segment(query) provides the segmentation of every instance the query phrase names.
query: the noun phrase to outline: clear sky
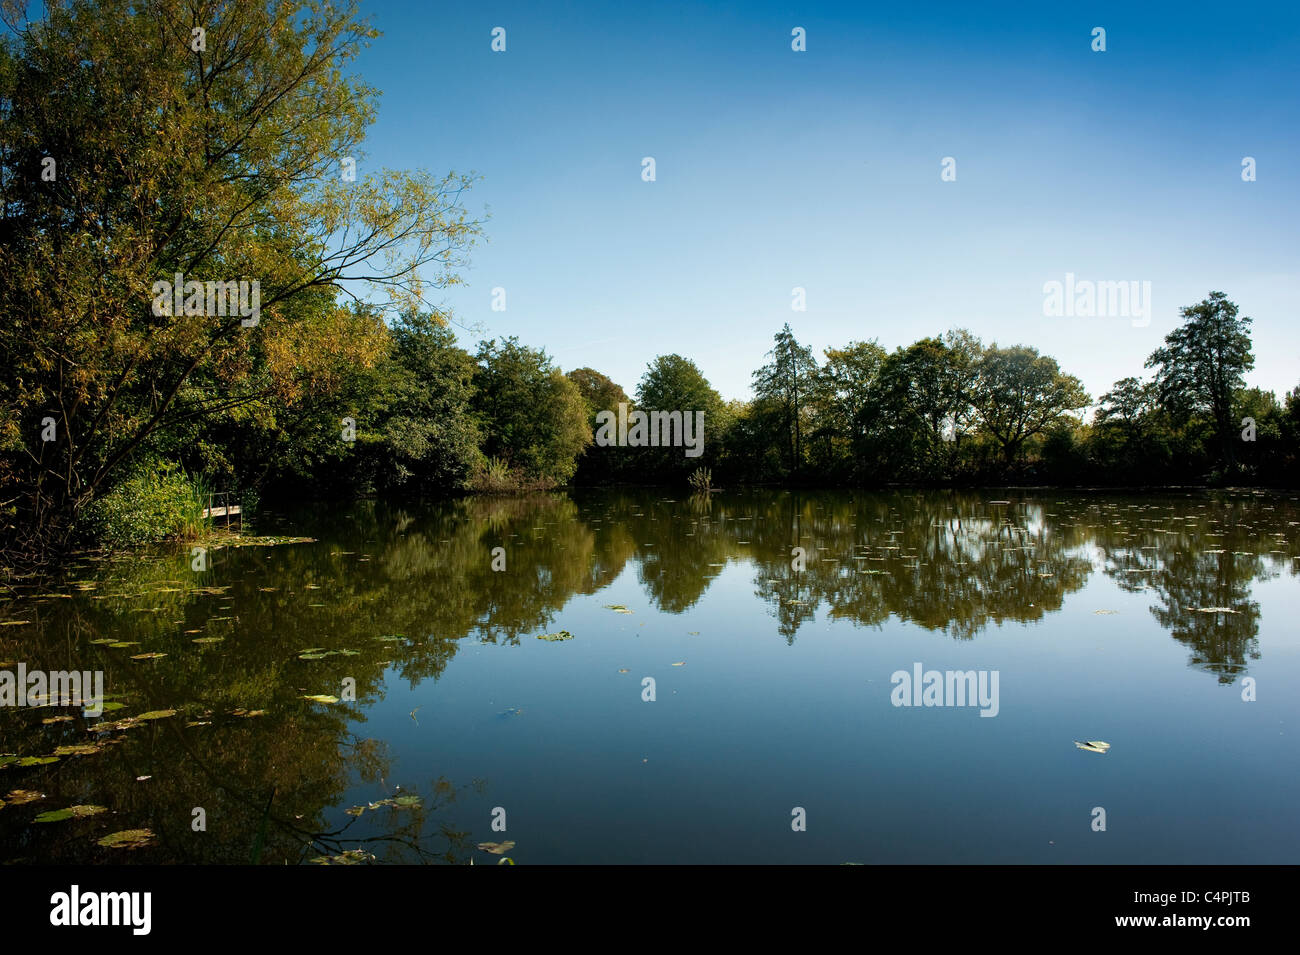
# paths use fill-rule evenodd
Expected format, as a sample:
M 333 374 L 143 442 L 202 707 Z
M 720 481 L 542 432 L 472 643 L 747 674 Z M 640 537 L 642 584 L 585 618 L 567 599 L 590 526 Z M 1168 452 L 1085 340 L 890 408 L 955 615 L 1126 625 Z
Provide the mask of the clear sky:
M 375 0 L 362 8 L 384 35 L 361 56 L 356 71 L 384 93 L 359 174 L 382 166 L 479 173 L 483 180 L 466 196 L 469 210 L 491 215 L 461 287 L 446 292 L 466 348 L 482 337 L 514 336 L 547 350 L 564 370 L 591 365 L 632 391 L 653 356 L 676 351 L 694 360 L 725 398 L 748 398 L 750 378 L 784 322 L 814 351 L 874 337 L 889 349 L 961 325 L 988 341 L 1034 345 L 1081 379 L 1095 398 L 1120 377 L 1142 374 L 1143 360 L 1179 322 L 1178 309 L 1222 290 L 1254 319 L 1256 368 L 1249 381 L 1280 393 L 1300 383 L 1300 11 L 1296 4 L 982 3 L 457 3 Z M 1078 280 L 1151 282 L 1151 318 L 1143 328 L 1128 317 L 1045 316 L 1043 285 L 1069 273 Z M 794 27 L 806 28 L 806 53 L 790 49 Z M 492 28 L 506 29 L 506 52 L 492 52 Z M 1256 159 L 1256 182 L 1242 181 L 1242 157 Z M 941 181 L 943 157 L 956 159 L 956 181 Z M 655 157 L 656 181 L 642 181 L 642 158 Z M 506 311 L 491 310 L 493 287 L 506 289 Z M 807 311 L 790 308 L 795 286 L 806 289 Z M 1093 52 L 1093 27 L 1106 29 L 1106 52 Z

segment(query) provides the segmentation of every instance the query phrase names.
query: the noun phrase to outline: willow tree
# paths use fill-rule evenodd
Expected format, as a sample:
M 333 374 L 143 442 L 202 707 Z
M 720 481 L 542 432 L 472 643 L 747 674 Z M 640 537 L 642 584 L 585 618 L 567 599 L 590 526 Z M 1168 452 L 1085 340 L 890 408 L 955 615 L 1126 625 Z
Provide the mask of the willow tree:
M 467 176 L 384 170 L 358 175 L 364 131 L 375 118 L 376 91 L 347 71 L 361 48 L 377 35 L 351 4 L 339 8 L 314 0 L 85 0 L 44 4 L 42 17 L 28 20 L 23 4 L 7 0 L 0 60 L 0 293 L 0 458 L 11 534 L 57 544 L 84 505 L 109 485 L 131 459 L 178 426 L 252 402 L 294 402 L 331 385 L 340 368 L 373 363 L 387 346 L 383 317 L 423 306 L 427 290 L 453 284 L 480 229 L 460 204 Z M 247 282 L 246 309 L 223 308 L 220 283 Z M 180 277 L 182 297 L 159 295 L 157 285 Z M 366 308 L 345 307 L 364 296 Z

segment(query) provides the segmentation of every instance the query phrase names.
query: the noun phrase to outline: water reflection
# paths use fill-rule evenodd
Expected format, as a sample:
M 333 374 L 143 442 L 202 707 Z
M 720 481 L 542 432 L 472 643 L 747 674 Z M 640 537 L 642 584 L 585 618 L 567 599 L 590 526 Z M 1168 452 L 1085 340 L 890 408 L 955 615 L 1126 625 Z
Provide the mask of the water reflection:
M 995 623 L 1044 621 L 1099 572 L 1122 592 L 1149 595 L 1153 618 L 1189 651 L 1189 663 L 1230 684 L 1260 658 L 1260 606 L 1252 596 L 1254 582 L 1296 573 L 1296 502 L 1266 493 L 1147 498 L 1053 493 L 1042 495 L 959 492 L 755 492 L 673 496 L 662 491 L 613 491 L 500 499 L 468 499 L 420 508 L 371 503 L 337 514 L 268 516 L 262 532 L 315 535 L 314 542 L 217 548 L 197 573 L 187 551 L 79 562 L 62 581 L 21 587 L 0 606 L 0 635 L 0 669 L 104 670 L 111 711 L 94 720 L 69 707 L 0 710 L 0 843 L 7 859 L 29 861 L 305 862 L 318 859 L 467 862 L 475 850 L 469 833 L 446 820 L 459 797 L 491 791 L 490 780 L 446 780 L 437 766 L 417 780 L 393 780 L 386 740 L 365 735 L 371 708 L 397 680 L 412 686 L 442 677 L 458 652 L 478 641 L 508 645 L 550 630 L 574 595 L 596 595 L 630 569 L 654 609 L 673 616 L 697 606 L 721 573 L 741 567 L 789 645 L 821 617 L 879 628 L 892 618 L 969 642 Z M 112 831 L 148 827 L 154 844 L 131 850 L 100 847 L 95 840 Z M 85 819 L 36 823 L 36 813 L 75 805 L 105 806 L 107 811 Z M 54 756 L 61 746 L 94 750 L 22 766 L 24 758 Z M 359 786 L 375 795 L 354 806 L 346 797 Z M 341 697 L 331 705 L 304 699 L 319 694 Z M 138 721 L 140 714 L 171 711 L 174 715 Z M 42 794 L 29 803 L 11 791 Z

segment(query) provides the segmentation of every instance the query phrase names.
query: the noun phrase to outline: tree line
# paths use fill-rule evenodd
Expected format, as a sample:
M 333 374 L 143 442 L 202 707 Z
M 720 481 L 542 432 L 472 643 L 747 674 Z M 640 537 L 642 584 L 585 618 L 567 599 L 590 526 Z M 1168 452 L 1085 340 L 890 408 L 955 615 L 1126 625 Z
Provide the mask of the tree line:
M 484 226 L 464 206 L 474 176 L 382 169 L 356 175 L 366 127 L 375 120 L 377 92 L 347 70 L 360 49 L 378 34 L 352 4 L 320 6 L 291 0 L 238 0 L 196 7 L 186 0 L 81 0 L 43 5 L 39 20 L 26 20 L 22 4 L 6 6 L 0 42 L 0 361 L 0 549 L 44 555 L 83 541 L 124 542 L 192 533 L 211 489 L 238 490 L 246 507 L 259 494 L 432 495 L 603 483 L 726 484 L 1135 483 L 1284 482 L 1297 472 L 1297 391 L 1278 399 L 1243 382 L 1252 364 L 1248 320 L 1220 292 L 1184 310 L 1184 321 L 1147 363 L 1153 375 L 1116 382 L 1090 421 L 1081 414 L 1091 401 L 1078 380 L 1031 346 L 987 344 L 958 328 L 889 352 L 876 341 L 856 341 L 816 356 L 784 327 L 754 377 L 752 401 L 724 401 L 691 359 L 675 354 L 653 357 L 632 395 L 597 369 L 560 370 L 543 349 L 508 338 L 461 348 L 428 292 L 457 284 Z M 593 444 L 596 415 L 624 403 L 633 409 L 704 412 L 703 455 L 690 458 L 674 447 L 612 447 Z M 256 283 L 257 314 L 213 309 L 198 289 Z M 155 284 L 175 284 L 173 306 L 159 309 Z

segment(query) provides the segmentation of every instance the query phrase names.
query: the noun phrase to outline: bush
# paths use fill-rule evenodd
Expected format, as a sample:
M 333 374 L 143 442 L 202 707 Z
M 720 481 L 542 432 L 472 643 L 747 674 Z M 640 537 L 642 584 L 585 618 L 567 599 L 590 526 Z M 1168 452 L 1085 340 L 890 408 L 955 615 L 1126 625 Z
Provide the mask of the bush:
M 159 541 L 192 539 L 203 534 L 211 522 L 201 514 L 207 503 L 207 490 L 199 479 L 190 478 L 176 465 L 142 469 L 87 506 L 79 523 L 81 536 L 89 543 L 115 547 L 124 547 Z
M 470 488 L 473 492 L 481 494 L 511 494 L 526 493 L 551 489 L 555 485 L 555 481 L 544 477 L 530 477 L 520 468 L 511 468 L 505 460 L 492 456 L 477 466 L 469 482 Z

